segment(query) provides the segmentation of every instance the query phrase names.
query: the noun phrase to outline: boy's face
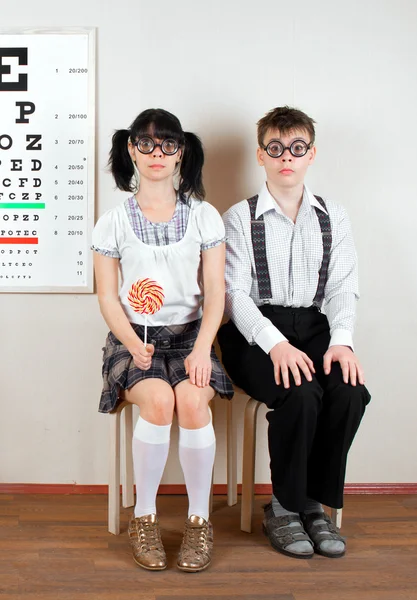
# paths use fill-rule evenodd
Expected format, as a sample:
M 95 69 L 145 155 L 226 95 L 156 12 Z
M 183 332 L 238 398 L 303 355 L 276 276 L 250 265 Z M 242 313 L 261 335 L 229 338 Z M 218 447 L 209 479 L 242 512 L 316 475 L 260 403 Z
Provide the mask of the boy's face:
M 295 141 L 299 140 L 309 145 L 311 140 L 309 134 L 304 130 L 294 130 L 281 135 L 279 130 L 269 129 L 266 134 L 263 141 L 263 146 L 266 148 L 271 141 L 278 141 L 285 149 L 281 156 L 275 158 L 270 156 L 265 148 L 258 147 L 257 152 L 257 157 L 259 165 L 264 167 L 267 175 L 267 180 L 279 187 L 287 189 L 294 187 L 304 182 L 305 175 L 308 168 L 314 161 L 316 153 L 315 146 L 308 148 L 304 156 L 295 156 L 290 152 L 289 148 Z M 292 148 L 298 154 L 302 148 L 303 144 L 294 144 Z M 272 150 L 276 150 L 277 145 L 272 144 Z

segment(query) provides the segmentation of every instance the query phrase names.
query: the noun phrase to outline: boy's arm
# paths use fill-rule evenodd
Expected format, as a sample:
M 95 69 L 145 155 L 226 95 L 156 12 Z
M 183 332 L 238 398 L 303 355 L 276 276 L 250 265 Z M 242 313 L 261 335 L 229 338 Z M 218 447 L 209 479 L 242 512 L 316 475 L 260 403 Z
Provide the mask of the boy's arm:
M 328 278 L 325 289 L 326 314 L 329 322 L 331 337 L 329 346 L 341 345 L 348 346 L 353 349 L 353 334 L 357 301 L 359 297 L 358 281 L 357 258 L 350 223 L 346 211 L 338 206 L 339 212 L 335 223 L 332 227 L 333 240 L 328 272 Z
M 227 240 L 226 265 L 226 311 L 232 318 L 236 326 L 250 344 L 258 344 L 270 357 L 273 364 L 275 381 L 277 385 L 283 384 L 286 389 L 290 387 L 290 372 L 292 373 L 296 385 L 301 385 L 301 370 L 309 382 L 314 372 L 314 365 L 307 355 L 289 344 L 288 341 L 269 319 L 265 318 L 250 296 L 253 278 L 250 252 L 251 242 L 250 232 L 244 231 L 239 215 L 229 210 L 224 216 Z
M 323 362 L 324 372 L 329 375 L 332 362 L 339 362 L 342 370 L 344 382 L 355 386 L 357 381 L 361 384 L 365 382 L 363 370 L 356 356 L 353 352 L 353 335 L 356 307 L 356 303 L 359 297 L 358 283 L 357 260 L 349 219 L 344 209 L 340 209 L 340 215 L 336 225 L 332 227 L 333 241 L 329 265 L 328 278 L 325 290 L 326 313 L 330 327 L 331 337 L 329 348 L 324 357 Z
M 278 329 L 263 315 L 250 296 L 253 278 L 252 273 L 251 255 L 248 248 L 251 244 L 250 233 L 244 231 L 242 223 L 238 213 L 230 209 L 223 216 L 226 232 L 227 243 L 226 248 L 226 268 L 225 272 L 226 288 L 226 312 L 232 319 L 238 329 L 250 344 L 257 344 L 268 354 L 275 345 L 283 341 L 287 341 Z

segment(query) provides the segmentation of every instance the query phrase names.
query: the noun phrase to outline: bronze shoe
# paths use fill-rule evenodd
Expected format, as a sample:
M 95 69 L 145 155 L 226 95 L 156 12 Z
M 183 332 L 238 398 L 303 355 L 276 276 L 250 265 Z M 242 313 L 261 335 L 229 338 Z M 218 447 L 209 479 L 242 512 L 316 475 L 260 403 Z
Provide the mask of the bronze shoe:
M 164 570 L 167 566 L 166 555 L 162 543 L 159 523 L 156 514 L 149 514 L 135 519 L 134 513 L 130 520 L 128 530 L 129 539 L 132 547 L 133 557 L 134 561 L 140 566 L 149 570 Z
M 191 572 L 198 572 L 208 567 L 211 561 L 211 555 L 213 547 L 213 529 L 211 523 L 203 518 L 192 514 L 186 521 L 183 539 L 178 556 L 177 565 L 180 570 Z

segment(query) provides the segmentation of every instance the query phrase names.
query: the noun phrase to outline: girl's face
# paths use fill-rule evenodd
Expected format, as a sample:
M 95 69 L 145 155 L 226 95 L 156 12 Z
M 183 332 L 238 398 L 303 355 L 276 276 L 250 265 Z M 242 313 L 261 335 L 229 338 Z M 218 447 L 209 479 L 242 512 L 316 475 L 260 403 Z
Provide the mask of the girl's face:
M 136 144 L 129 141 L 128 146 L 129 153 L 138 170 L 141 177 L 153 181 L 160 181 L 173 177 L 176 168 L 181 159 L 182 153 L 181 146 L 174 154 L 168 154 L 165 152 L 172 152 L 175 147 L 170 139 L 166 140 L 156 138 L 149 133 L 147 136 L 142 136 L 139 140 L 135 140 Z M 138 150 L 140 146 L 142 151 Z

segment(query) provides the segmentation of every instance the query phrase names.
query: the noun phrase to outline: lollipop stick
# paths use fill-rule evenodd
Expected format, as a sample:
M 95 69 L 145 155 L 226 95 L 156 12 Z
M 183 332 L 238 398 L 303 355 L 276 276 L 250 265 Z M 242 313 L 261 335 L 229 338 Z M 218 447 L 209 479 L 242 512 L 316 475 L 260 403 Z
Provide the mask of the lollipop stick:
M 146 348 L 147 340 L 147 314 L 145 314 L 145 327 L 144 344 Z

